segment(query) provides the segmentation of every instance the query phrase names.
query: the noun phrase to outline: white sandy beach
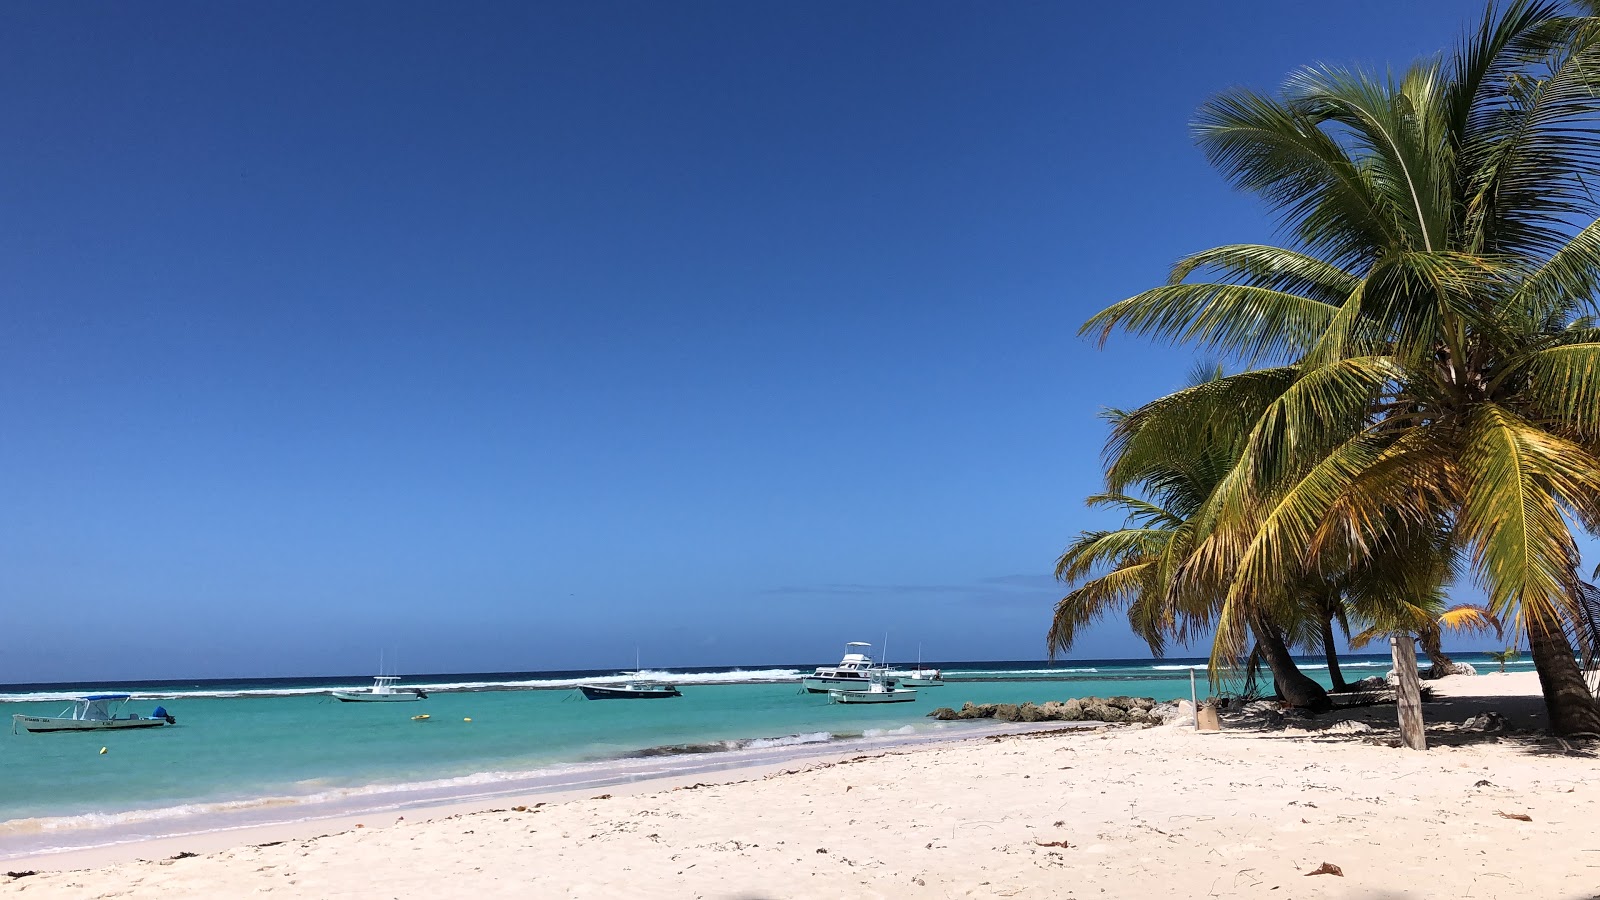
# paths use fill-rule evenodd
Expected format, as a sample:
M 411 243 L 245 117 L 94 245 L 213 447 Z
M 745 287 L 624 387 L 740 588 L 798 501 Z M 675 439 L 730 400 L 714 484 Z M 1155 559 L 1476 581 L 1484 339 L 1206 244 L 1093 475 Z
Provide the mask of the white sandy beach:
M 282 843 L 214 850 L 202 839 L 179 839 L 6 863 L 11 870 L 41 869 L 40 875 L 0 880 L 0 895 L 35 897 L 234 897 L 260 895 L 323 897 L 1105 897 L 1552 898 L 1582 900 L 1600 897 L 1600 764 L 1593 747 L 1574 746 L 1522 730 L 1542 725 L 1535 675 L 1455 677 L 1434 683 L 1443 701 L 1427 704 L 1431 750 L 1421 753 L 1392 748 L 1394 707 L 1371 707 L 1287 728 L 1233 728 L 1217 735 L 1170 727 L 1042 732 L 720 775 L 714 785 L 651 784 L 605 798 L 511 800 L 495 811 L 444 809 L 407 818 L 284 826 L 269 834 L 226 833 L 223 840 Z M 1506 714 L 1513 732 L 1488 736 L 1460 731 L 1459 723 L 1484 708 Z M 1327 862 L 1344 874 L 1307 875 Z

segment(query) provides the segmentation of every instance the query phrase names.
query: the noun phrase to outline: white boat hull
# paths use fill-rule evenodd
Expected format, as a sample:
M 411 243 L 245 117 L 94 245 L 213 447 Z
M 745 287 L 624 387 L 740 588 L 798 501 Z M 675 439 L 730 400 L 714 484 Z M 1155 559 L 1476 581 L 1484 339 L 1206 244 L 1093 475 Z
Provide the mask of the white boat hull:
M 164 719 L 156 718 L 129 718 L 89 720 L 55 717 L 39 717 L 13 714 L 14 729 L 18 727 L 31 733 L 42 733 L 72 731 L 102 731 L 160 727 L 170 724 Z
M 860 703 L 883 703 L 910 702 L 915 700 L 917 691 L 909 689 L 896 688 L 888 690 L 838 690 L 830 691 L 829 695 L 832 702 L 849 704 Z
M 860 690 L 864 691 L 871 683 L 870 678 L 864 676 L 859 677 L 823 676 L 813 675 L 802 678 L 802 684 L 809 693 L 828 693 L 841 690 L 852 691 Z
M 902 677 L 896 679 L 897 684 L 909 687 L 931 687 L 944 686 L 945 682 L 940 678 L 925 678 L 912 676 L 910 677 Z
M 418 701 L 425 698 L 410 691 L 398 691 L 387 693 L 375 693 L 368 691 L 336 691 L 330 692 L 333 697 L 345 702 L 407 702 Z

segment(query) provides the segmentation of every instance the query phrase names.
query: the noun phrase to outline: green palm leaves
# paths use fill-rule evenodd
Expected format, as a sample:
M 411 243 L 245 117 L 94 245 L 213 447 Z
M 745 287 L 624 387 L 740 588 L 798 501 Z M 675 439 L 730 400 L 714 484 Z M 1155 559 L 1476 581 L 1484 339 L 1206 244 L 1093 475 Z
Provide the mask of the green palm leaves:
M 1488 596 L 1489 611 L 1524 631 L 1562 629 L 1578 614 L 1577 552 L 1571 528 L 1600 525 L 1600 330 L 1590 320 L 1600 287 L 1600 207 L 1587 187 L 1600 181 L 1600 21 L 1552 3 L 1519 2 L 1486 17 L 1454 52 L 1387 77 L 1325 65 L 1300 70 L 1274 95 L 1234 89 L 1202 107 L 1194 127 L 1200 148 L 1232 184 L 1259 197 L 1278 217 L 1290 246 L 1228 245 L 1195 254 L 1174 266 L 1170 282 L 1110 306 L 1082 327 L 1103 342 L 1115 330 L 1207 349 L 1247 367 L 1117 416 L 1107 455 L 1108 484 L 1131 514 L 1138 495 L 1161 512 L 1124 531 L 1086 534 L 1064 554 L 1059 575 L 1078 586 L 1058 610 L 1051 650 L 1064 650 L 1091 610 L 1126 604 L 1155 648 L 1209 613 L 1218 627 L 1217 659 L 1238 658 L 1265 622 L 1291 632 L 1308 596 L 1346 590 L 1369 605 L 1367 621 L 1405 621 L 1372 605 L 1376 583 L 1413 619 L 1433 622 L 1458 551 Z

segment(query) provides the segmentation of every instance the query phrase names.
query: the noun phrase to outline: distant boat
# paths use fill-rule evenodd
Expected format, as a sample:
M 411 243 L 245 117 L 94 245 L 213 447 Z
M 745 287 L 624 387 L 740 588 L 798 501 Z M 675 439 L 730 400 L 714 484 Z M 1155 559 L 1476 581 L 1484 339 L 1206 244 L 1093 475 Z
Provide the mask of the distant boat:
M 343 690 L 329 691 L 332 696 L 344 702 L 403 702 L 427 699 L 427 693 L 419 688 L 397 688 L 396 683 L 401 676 L 387 675 L 375 676 L 373 688 L 367 689 Z
M 676 685 L 661 682 L 635 679 L 619 684 L 603 685 L 580 685 L 579 689 L 587 699 L 593 700 L 616 699 L 655 699 L 682 696 Z
M 844 656 L 836 666 L 817 667 L 813 674 L 802 679 L 805 690 L 811 693 L 828 693 L 835 690 L 864 690 L 870 683 L 869 673 L 873 670 L 873 662 L 870 656 L 871 643 L 849 641 L 846 645 Z M 893 687 L 894 680 L 891 676 L 888 683 Z
M 19 726 L 29 733 L 42 733 L 72 731 L 96 731 L 159 727 L 175 724 L 176 719 L 158 706 L 149 717 L 133 714 L 117 716 L 131 696 L 126 694 L 101 694 L 87 696 L 74 700 L 74 707 L 59 717 L 42 717 L 13 714 L 13 734 Z
M 881 669 L 872 671 L 869 677 L 869 684 L 863 689 L 835 689 L 828 692 L 831 702 L 847 704 L 864 703 L 890 703 L 915 701 L 917 692 L 913 689 L 894 687 L 894 681 L 889 678 L 886 671 Z
M 936 687 L 945 685 L 941 671 L 937 669 L 927 669 L 919 667 L 915 669 L 895 671 L 890 673 L 899 685 L 914 687 Z
M 682 696 L 675 685 L 648 678 L 640 663 L 639 650 L 636 646 L 635 671 L 621 673 L 618 677 L 625 680 L 620 683 L 609 684 L 579 685 L 579 689 L 588 700 L 620 699 L 657 699 Z

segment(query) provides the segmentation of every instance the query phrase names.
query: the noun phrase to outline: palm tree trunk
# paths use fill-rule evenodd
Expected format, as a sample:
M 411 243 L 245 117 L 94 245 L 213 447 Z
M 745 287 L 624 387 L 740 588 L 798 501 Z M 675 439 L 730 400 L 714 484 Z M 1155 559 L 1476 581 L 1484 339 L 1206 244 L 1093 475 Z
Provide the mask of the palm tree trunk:
M 1317 712 L 1327 711 L 1333 707 L 1325 689 L 1298 669 L 1277 627 L 1268 623 L 1260 623 L 1255 627 L 1258 643 L 1272 673 L 1278 694 L 1291 706 Z
M 1530 617 L 1529 627 L 1531 655 L 1538 673 L 1552 731 L 1557 735 L 1600 734 L 1600 705 L 1591 694 L 1575 659 L 1573 648 L 1559 628 L 1553 628 Z
M 1328 617 L 1322 621 L 1321 626 L 1323 647 L 1334 692 L 1344 692 L 1349 689 L 1340 670 L 1336 648 L 1332 617 Z
M 1424 679 L 1437 679 L 1456 674 L 1468 674 L 1470 670 L 1459 667 L 1442 648 L 1442 633 L 1437 622 L 1430 622 L 1418 631 L 1418 639 L 1421 648 L 1430 661 L 1430 668 L 1421 674 Z

